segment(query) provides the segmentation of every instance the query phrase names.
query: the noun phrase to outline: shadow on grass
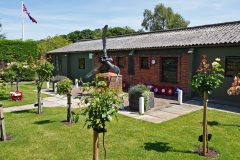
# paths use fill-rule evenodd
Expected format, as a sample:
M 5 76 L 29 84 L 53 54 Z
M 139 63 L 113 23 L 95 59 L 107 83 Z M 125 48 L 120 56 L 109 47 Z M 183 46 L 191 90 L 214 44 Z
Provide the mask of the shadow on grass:
M 52 123 L 55 121 L 47 120 L 40 120 L 42 121 L 37 121 L 33 122 L 33 124 L 42 125 Z
M 184 153 L 195 154 L 193 153 L 195 152 L 191 151 L 177 150 L 170 146 L 169 147 L 169 143 L 163 142 L 148 142 L 144 144 L 144 146 L 145 150 L 149 151 L 153 150 L 154 151 L 165 153 L 166 152 L 177 152 Z
M 208 125 L 211 126 L 227 126 L 240 127 L 240 124 L 223 124 L 217 121 L 208 121 Z M 201 122 L 200 121 L 200 123 L 201 123 Z
M 20 111 L 16 111 L 10 112 L 15 114 L 19 114 L 32 113 L 30 114 L 35 113 L 35 114 L 38 113 L 34 110 L 24 110 Z
M 8 97 L 10 96 L 1 96 L 0 99 L 1 101 L 6 100 L 12 100 Z

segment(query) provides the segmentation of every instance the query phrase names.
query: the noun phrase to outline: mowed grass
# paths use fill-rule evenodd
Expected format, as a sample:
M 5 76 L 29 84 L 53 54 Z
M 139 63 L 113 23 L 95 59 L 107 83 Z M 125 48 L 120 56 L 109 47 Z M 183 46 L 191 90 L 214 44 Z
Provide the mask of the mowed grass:
M 2 103 L 4 107 L 21 106 L 21 105 L 32 104 L 37 102 L 37 94 L 36 90 L 37 90 L 36 86 L 34 82 L 23 82 L 19 84 L 19 90 L 23 92 L 24 97 L 22 101 L 12 101 L 10 97 L 10 86 L 8 83 L 7 88 L 7 93 L 2 97 L 0 97 L 0 103 Z M 49 97 L 49 95 L 43 94 L 42 93 L 42 98 Z M 14 92 L 16 89 L 16 85 L 14 85 Z M 43 89 L 47 87 L 44 84 Z
M 84 117 L 80 117 L 80 122 L 72 125 L 64 125 L 61 121 L 66 119 L 66 108 L 44 108 L 44 113 L 41 115 L 37 115 L 35 110 L 12 113 L 6 113 L 5 116 L 7 133 L 11 134 L 14 138 L 10 141 L 4 142 L 0 142 L 0 160 L 28 160 L 32 159 L 37 160 L 92 160 L 92 131 L 83 127 L 84 123 Z M 202 131 L 201 127 L 202 111 L 198 111 L 191 114 L 181 117 L 159 124 L 155 124 L 138 120 L 120 115 L 118 115 L 118 120 L 114 119 L 112 123 L 107 126 L 108 131 L 106 134 L 107 160 L 200 160 L 205 158 L 193 153 L 193 149 L 200 145 L 198 138 Z M 221 153 L 217 159 L 226 160 L 236 160 L 240 159 L 239 151 L 240 147 L 240 115 L 210 110 L 208 115 L 210 123 L 209 132 L 214 134 L 209 146 L 214 148 Z M 102 134 L 100 137 L 100 159 L 103 159 L 102 138 Z

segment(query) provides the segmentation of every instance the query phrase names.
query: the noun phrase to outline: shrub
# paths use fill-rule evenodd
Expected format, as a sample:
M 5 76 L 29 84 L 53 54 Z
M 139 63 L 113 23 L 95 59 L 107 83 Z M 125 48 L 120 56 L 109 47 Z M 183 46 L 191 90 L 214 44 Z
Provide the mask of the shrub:
M 0 78 L 0 97 L 2 97 L 6 94 L 7 88 L 6 83 L 2 80 Z
M 38 57 L 37 46 L 36 42 L 30 40 L 26 41 L 14 40 L 0 40 L 0 59 L 6 62 L 30 62 L 34 59 L 37 59 Z
M 145 85 L 141 84 L 140 84 L 133 86 L 130 88 L 128 94 L 129 92 L 129 99 L 131 102 L 131 99 L 136 99 L 136 97 L 138 102 L 139 97 L 144 97 L 144 106 L 145 110 L 148 110 L 150 106 L 148 105 L 150 100 L 150 98 L 149 98 L 152 93 L 149 88 L 148 89 Z
M 65 78 L 61 81 L 57 82 L 57 93 L 61 95 L 63 95 L 71 93 L 72 88 L 72 84 L 74 84 L 71 82 L 73 81 L 68 78 Z

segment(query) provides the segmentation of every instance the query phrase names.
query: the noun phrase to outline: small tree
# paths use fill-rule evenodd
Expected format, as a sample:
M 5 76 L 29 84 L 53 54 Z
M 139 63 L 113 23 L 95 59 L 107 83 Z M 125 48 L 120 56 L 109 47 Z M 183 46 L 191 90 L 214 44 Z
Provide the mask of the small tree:
M 28 72 L 30 69 L 29 65 L 27 63 L 23 62 L 15 62 L 17 63 L 13 63 L 9 65 L 8 69 L 9 69 L 11 73 L 8 74 L 12 74 L 9 76 L 15 76 L 15 78 L 17 86 L 17 90 L 19 90 L 19 83 L 23 77 L 25 72 Z M 14 77 L 9 77 L 12 78 Z M 14 72 L 16 73 L 13 73 Z
M 9 82 L 11 87 L 11 91 L 13 91 L 13 84 L 15 80 L 16 76 L 16 72 L 10 68 L 8 68 L 4 70 L 3 79 L 4 81 Z
M 203 153 L 202 151 L 203 156 L 206 156 L 206 153 L 208 153 L 208 141 L 207 136 L 208 138 L 207 127 L 207 108 L 208 98 L 208 94 L 211 94 L 213 90 L 219 87 L 222 82 L 223 77 L 224 78 L 223 74 L 224 70 L 221 66 L 220 63 L 220 59 L 218 58 L 215 59 L 215 62 L 211 63 L 213 64 L 211 65 L 207 63 L 206 55 L 203 55 L 202 60 L 196 74 L 193 76 L 191 85 L 193 89 L 194 90 L 198 92 L 200 96 L 203 100 L 204 104 L 203 119 Z
M 98 160 L 98 147 L 99 139 L 98 141 L 99 133 L 103 133 L 103 139 L 104 155 L 104 159 L 106 159 L 105 135 L 105 132 L 107 132 L 106 126 L 107 122 L 111 122 L 112 121 L 112 117 L 118 112 L 118 109 L 122 103 L 122 99 L 121 98 L 115 90 L 110 89 L 106 87 L 106 83 L 103 81 L 94 81 L 94 82 L 82 85 L 84 86 L 83 89 L 87 88 L 87 90 L 91 90 L 91 96 L 84 99 L 85 104 L 89 106 L 88 107 L 84 109 L 83 114 L 87 116 L 85 123 L 88 129 L 93 129 L 93 160 Z
M 38 114 L 41 114 L 42 112 L 41 94 L 41 90 L 44 82 L 49 81 L 52 75 L 53 75 L 54 67 L 50 62 L 46 61 L 42 62 L 38 62 L 36 66 L 35 65 L 35 70 L 37 74 L 36 85 L 37 85 L 37 89 L 38 105 Z
M 0 99 L 2 97 L 6 94 L 7 88 L 6 84 L 0 77 Z
M 72 115 L 71 102 L 71 98 L 72 84 L 73 86 L 72 80 L 71 80 L 68 78 L 64 78 L 63 80 L 57 83 L 57 93 L 61 95 L 67 95 L 67 105 L 68 103 L 67 112 L 67 122 L 72 123 Z

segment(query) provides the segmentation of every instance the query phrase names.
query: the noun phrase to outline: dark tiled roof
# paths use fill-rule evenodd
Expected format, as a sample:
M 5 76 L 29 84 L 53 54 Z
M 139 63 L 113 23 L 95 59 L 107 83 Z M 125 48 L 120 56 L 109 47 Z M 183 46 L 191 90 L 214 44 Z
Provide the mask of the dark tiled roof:
M 182 29 L 178 29 L 168 30 L 138 34 L 116 37 L 111 37 L 107 39 L 107 50 L 129 50 L 133 49 L 156 48 L 178 47 L 195 46 L 210 45 L 229 44 L 233 44 L 240 43 L 240 21 L 233 21 L 235 22 L 230 22 L 214 24 L 201 26 L 191 27 Z M 101 38 L 96 40 L 91 40 L 78 42 L 49 52 L 50 53 L 70 52 L 85 51 L 102 51 L 102 42 Z

